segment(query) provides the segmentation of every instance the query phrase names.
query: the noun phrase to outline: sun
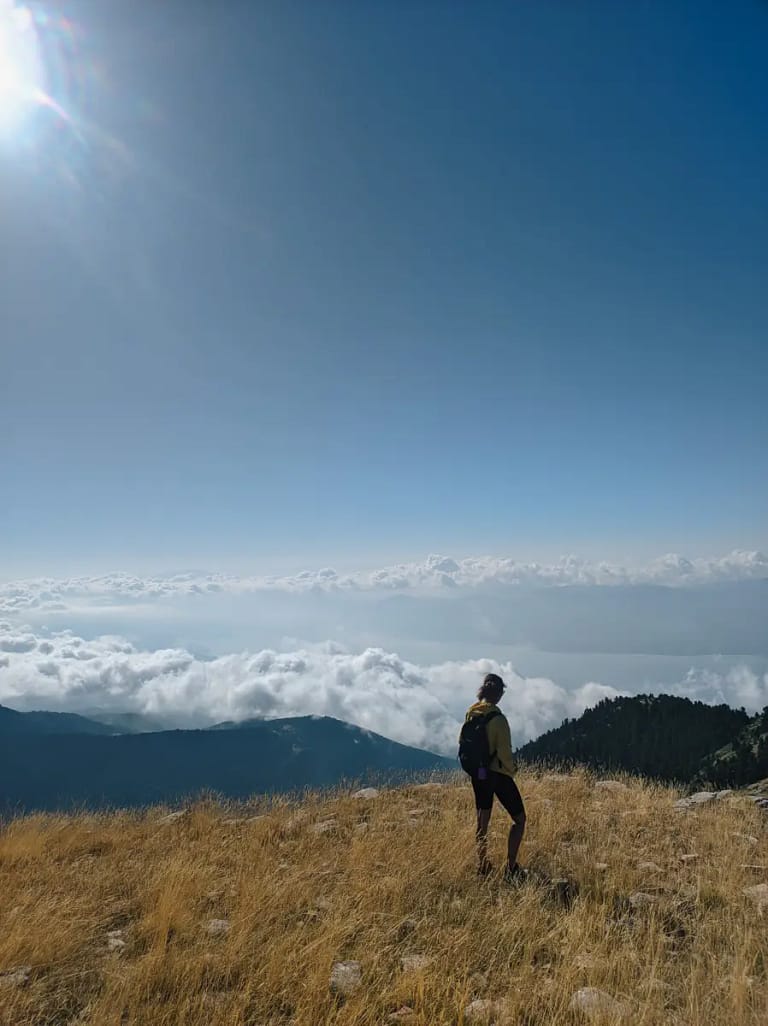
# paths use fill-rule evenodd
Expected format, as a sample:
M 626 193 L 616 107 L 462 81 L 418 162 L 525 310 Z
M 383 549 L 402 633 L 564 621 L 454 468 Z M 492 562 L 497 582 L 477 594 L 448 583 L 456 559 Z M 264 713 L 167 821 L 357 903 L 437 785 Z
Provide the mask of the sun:
M 44 99 L 44 72 L 37 27 L 30 9 L 18 5 L 12 0 L 0 0 L 0 134 L 7 135 L 18 129 L 29 115 Z

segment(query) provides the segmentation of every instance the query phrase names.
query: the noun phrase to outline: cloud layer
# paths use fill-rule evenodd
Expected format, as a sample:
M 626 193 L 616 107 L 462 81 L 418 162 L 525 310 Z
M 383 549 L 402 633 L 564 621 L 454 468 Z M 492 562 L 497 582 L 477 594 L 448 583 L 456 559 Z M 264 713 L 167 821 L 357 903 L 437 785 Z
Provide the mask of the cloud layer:
M 120 637 L 104 636 L 87 641 L 68 631 L 45 635 L 0 621 L 0 702 L 22 710 L 41 708 L 94 714 L 96 710 L 139 713 L 171 726 L 204 726 L 223 720 L 315 714 L 333 716 L 408 744 L 453 755 L 461 716 L 485 672 L 500 672 L 511 686 L 505 701 L 515 745 L 522 743 L 605 698 L 624 693 L 609 685 L 589 681 L 569 692 L 548 678 L 522 678 L 511 665 L 490 660 L 470 660 L 420 666 L 376 647 L 353 653 L 331 643 L 285 652 L 269 650 L 231 654 L 207 661 L 197 659 L 183 649 L 140 650 Z M 671 691 L 706 700 L 757 709 L 768 703 L 768 680 L 741 666 L 725 675 L 693 671 Z
M 377 593 L 474 591 L 524 587 L 665 585 L 671 587 L 688 587 L 720 582 L 734 582 L 768 579 L 768 557 L 761 552 L 737 550 L 718 558 L 691 559 L 672 553 L 641 567 L 632 568 L 604 562 L 588 562 L 569 555 L 555 564 L 526 563 L 499 557 L 484 557 L 457 559 L 433 554 L 421 563 L 402 563 L 369 573 L 341 575 L 331 568 L 303 572 L 292 576 L 237 576 L 221 574 L 187 573 L 168 576 L 140 577 L 123 573 L 64 579 L 41 578 L 0 584 L 0 615 L 22 615 L 31 610 L 60 612 L 80 605 L 153 603 L 167 599 L 227 594 L 235 596 L 261 592 L 310 593 L 369 592 Z

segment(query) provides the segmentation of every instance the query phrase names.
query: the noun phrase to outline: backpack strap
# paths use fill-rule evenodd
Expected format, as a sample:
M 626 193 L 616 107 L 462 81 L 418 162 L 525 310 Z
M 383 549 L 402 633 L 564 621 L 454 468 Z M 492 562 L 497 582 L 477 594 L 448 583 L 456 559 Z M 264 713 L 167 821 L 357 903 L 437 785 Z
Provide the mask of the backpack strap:
M 490 721 L 497 717 L 502 715 L 501 711 L 497 708 L 491 710 L 484 715 L 486 730 L 488 725 Z M 496 756 L 498 752 L 494 751 L 489 754 L 491 763 Z

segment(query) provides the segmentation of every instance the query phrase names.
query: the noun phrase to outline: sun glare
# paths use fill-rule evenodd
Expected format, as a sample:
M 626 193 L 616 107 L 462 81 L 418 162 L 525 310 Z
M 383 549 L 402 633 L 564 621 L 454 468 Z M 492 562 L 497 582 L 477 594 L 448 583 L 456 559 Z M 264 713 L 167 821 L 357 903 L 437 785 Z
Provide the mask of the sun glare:
M 32 14 L 28 8 L 17 5 L 10 0 L 0 0 L 0 133 L 6 135 L 18 128 L 31 111 L 45 101 L 42 61 L 36 25 Z

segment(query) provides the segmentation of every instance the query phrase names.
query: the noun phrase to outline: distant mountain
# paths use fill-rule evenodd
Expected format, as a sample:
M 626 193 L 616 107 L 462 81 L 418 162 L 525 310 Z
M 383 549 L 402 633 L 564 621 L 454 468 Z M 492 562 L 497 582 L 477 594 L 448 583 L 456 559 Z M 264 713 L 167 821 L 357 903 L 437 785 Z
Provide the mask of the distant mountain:
M 622 770 L 669 781 L 690 782 L 700 773 L 703 760 L 715 751 L 732 742 L 750 722 L 746 712 L 723 705 L 712 706 L 682 698 L 665 695 L 642 695 L 602 701 L 576 719 L 565 720 L 561 726 L 548 732 L 519 748 L 518 755 L 523 761 L 553 763 L 580 763 L 602 770 Z
M 697 779 L 703 784 L 717 785 L 722 787 L 743 786 L 768 777 L 768 706 L 763 711 L 752 718 L 731 742 L 718 749 L 703 760 Z
M 110 735 L 116 733 L 113 727 L 76 714 L 40 711 L 20 712 L 0 705 L 0 735 L 11 734 L 73 734 Z
M 87 711 L 88 717 L 105 724 L 112 728 L 112 733 L 141 733 L 168 730 L 170 726 L 141 713 L 115 712 L 95 708 Z
M 305 717 L 270 721 L 250 721 L 245 729 L 172 731 L 108 736 L 61 734 L 7 734 L 0 746 L 0 811 L 143 806 L 154 803 L 172 803 L 207 790 L 233 798 L 245 798 L 256 793 L 275 793 L 324 788 L 346 781 L 398 781 L 411 775 L 453 769 L 454 762 L 431 753 L 401 745 L 380 736 L 330 718 Z

